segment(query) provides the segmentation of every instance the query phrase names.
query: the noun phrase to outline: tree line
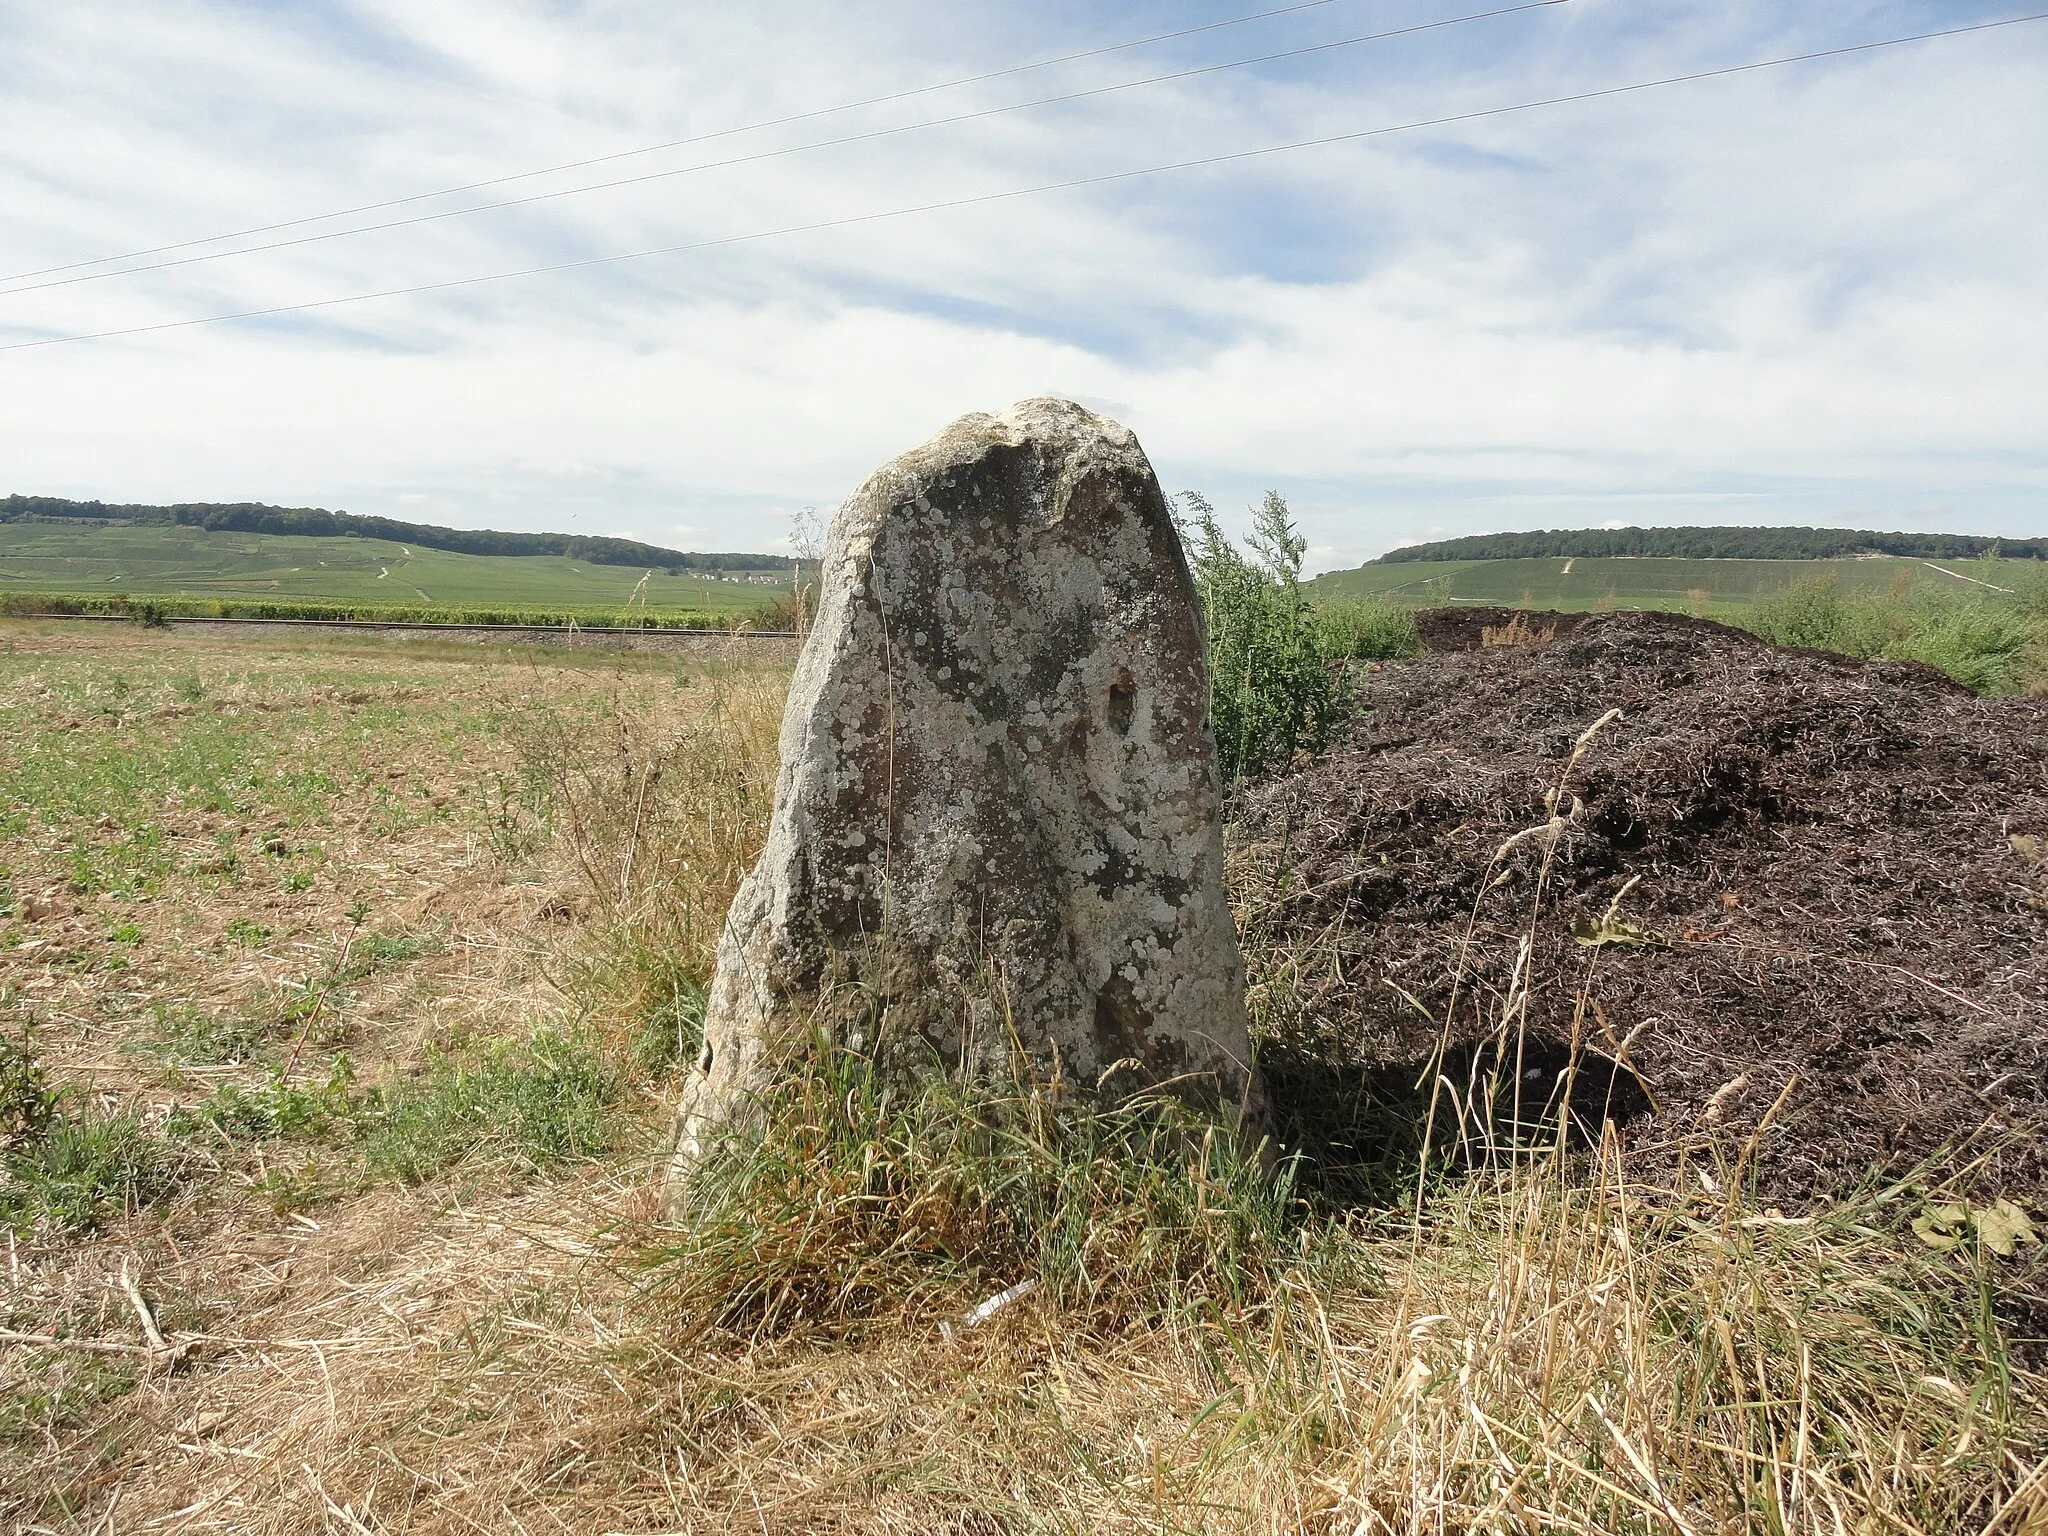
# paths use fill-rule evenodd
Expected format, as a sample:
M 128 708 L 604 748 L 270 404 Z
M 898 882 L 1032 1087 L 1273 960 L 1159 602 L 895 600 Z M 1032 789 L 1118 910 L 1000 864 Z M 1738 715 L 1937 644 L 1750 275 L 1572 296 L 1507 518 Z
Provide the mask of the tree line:
M 794 563 L 792 557 L 749 553 L 697 553 L 676 551 L 628 539 L 604 536 L 457 529 L 316 508 L 286 508 L 254 503 L 149 505 L 108 503 L 16 494 L 0 499 L 0 523 L 39 518 L 132 524 L 192 526 L 211 531 L 377 539 L 464 554 L 518 556 L 562 556 L 594 564 L 661 569 L 672 575 L 683 571 L 788 570 Z
M 1957 534 L 1916 534 L 1805 527 L 1631 527 L 1619 529 L 1565 530 L 1476 535 L 1404 547 L 1384 554 L 1375 563 L 1489 559 L 1634 557 L 1776 559 L 1799 560 L 1849 558 L 1868 554 L 1931 559 L 1964 559 L 1995 555 L 2010 558 L 2048 559 L 2048 538 L 2005 539 Z

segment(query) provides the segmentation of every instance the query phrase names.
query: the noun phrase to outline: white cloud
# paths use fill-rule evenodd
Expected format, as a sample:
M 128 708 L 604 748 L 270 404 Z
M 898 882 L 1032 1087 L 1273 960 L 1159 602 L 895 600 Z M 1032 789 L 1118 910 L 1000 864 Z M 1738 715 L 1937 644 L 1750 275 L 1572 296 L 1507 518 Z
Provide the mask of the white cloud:
M 2037 419 L 2048 384 L 2048 184 L 2047 25 L 1048 196 L 245 324 L 0 354 L 0 461 L 11 489 L 134 500 L 258 499 L 531 527 L 660 528 L 718 547 L 780 548 L 791 508 L 835 503 L 870 467 L 959 414 L 1043 391 L 1071 394 L 1134 425 L 1170 486 L 1207 485 L 1227 511 L 1270 483 L 1287 490 L 1326 564 L 1475 528 L 1635 520 L 1920 521 L 2018 534 L 2048 528 L 2048 453 Z M 0 191 L 14 211 L 0 265 L 11 271 L 468 180 L 903 87 L 1139 29 L 979 6 L 701 8 L 379 3 L 274 10 L 132 2 L 14 13 L 0 42 L 20 65 L 0 94 Z M 1551 12 L 1322 59 L 232 261 L 0 298 L 0 341 L 284 303 L 835 217 L 1511 101 L 1946 24 L 1990 9 L 1951 1 L 1776 6 L 1579 1 Z M 1423 14 L 1403 0 L 1217 34 L 1195 43 L 619 163 L 605 177 L 1004 100 Z

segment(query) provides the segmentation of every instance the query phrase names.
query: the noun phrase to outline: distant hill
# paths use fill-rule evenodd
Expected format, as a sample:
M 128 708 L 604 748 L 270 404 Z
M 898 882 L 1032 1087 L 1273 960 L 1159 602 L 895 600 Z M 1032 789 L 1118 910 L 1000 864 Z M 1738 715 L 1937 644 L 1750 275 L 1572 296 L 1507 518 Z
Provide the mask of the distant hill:
M 33 519 L 59 520 L 72 524 L 184 526 L 207 530 L 295 536 L 368 538 L 470 555 L 564 557 L 592 564 L 660 569 L 672 575 L 685 571 L 787 571 L 794 565 L 792 557 L 763 554 L 682 552 L 616 537 L 456 529 L 316 508 L 286 508 L 254 503 L 149 505 L 108 503 L 16 494 L 0 500 L 0 524 Z
M 1702 613 L 1742 607 L 1802 582 L 1830 582 L 1841 594 L 1889 598 L 1917 592 L 1979 592 L 1987 587 L 2018 589 L 2048 577 L 2041 563 L 2033 559 L 1977 560 L 1861 555 L 1837 559 L 1556 556 L 1492 559 L 1379 561 L 1318 576 L 1307 587 L 1316 602 L 1337 602 L 1376 597 L 1422 606 L 1471 603 L 1576 611 L 1604 608 L 1682 609 Z
M 1410 546 L 1388 552 L 1372 564 L 1546 558 L 1644 558 L 1814 560 L 1876 555 L 1920 559 L 1964 559 L 1991 555 L 2020 559 L 2048 559 L 2048 538 L 2006 539 L 1950 534 L 1914 534 L 1802 527 L 1630 527 L 1626 528 L 1486 534 Z

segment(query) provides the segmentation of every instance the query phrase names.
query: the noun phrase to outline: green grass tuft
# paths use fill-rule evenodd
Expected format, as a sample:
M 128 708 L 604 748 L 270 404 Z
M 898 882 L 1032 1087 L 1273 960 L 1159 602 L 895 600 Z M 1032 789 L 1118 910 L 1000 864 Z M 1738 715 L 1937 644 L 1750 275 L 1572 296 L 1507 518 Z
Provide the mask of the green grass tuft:
M 1169 1100 L 1147 1100 L 1097 1116 L 1054 1112 L 1036 1094 L 933 1082 L 911 1091 L 884 1087 L 864 1058 L 834 1050 L 806 1068 L 766 1103 L 762 1134 L 707 1160 L 687 1194 L 687 1231 L 652 1253 L 659 1286 L 692 1322 L 766 1335 L 803 1323 L 836 1325 L 943 1304 L 948 1310 L 1028 1279 L 1066 1313 L 1136 1326 L 1190 1313 L 1236 1315 L 1267 1300 L 1283 1269 L 1301 1256 L 1306 1208 L 1295 1199 L 1292 1164 L 1271 1172 L 1226 1129 Z
M 371 1174 L 413 1183 L 456 1164 L 483 1164 L 539 1172 L 570 1160 L 597 1156 L 613 1146 L 622 1127 L 604 1112 L 620 1093 L 617 1070 L 588 1041 L 544 1030 L 527 1043 L 494 1042 L 474 1058 L 432 1055 L 424 1075 L 370 1088 L 361 1108 L 361 1151 Z
M 93 1409 L 123 1397 L 137 1385 L 137 1367 L 129 1361 L 84 1351 L 64 1349 L 61 1345 L 25 1353 L 0 1395 L 0 1444 L 27 1446 L 83 1421 Z
M 185 1183 L 192 1161 L 183 1149 L 133 1111 L 105 1113 L 88 1104 L 61 1104 L 50 1113 L 39 1134 L 0 1160 L 0 1223 L 28 1236 L 40 1231 L 89 1232 L 115 1217 L 154 1204 Z
M 666 1074 L 694 1057 L 701 1043 L 707 995 L 705 985 L 689 974 L 676 969 L 666 976 L 670 999 L 650 1008 L 634 1027 L 632 1035 L 632 1056 L 637 1066 L 654 1075 Z
M 174 1113 L 167 1127 L 177 1133 L 208 1132 L 229 1143 L 265 1142 L 292 1139 L 313 1140 L 354 1133 L 361 1109 L 352 1091 L 353 1065 L 344 1053 L 334 1056 L 326 1078 L 302 1084 L 287 1081 L 279 1073 L 254 1090 L 227 1083 L 204 1101 Z
M 244 1017 L 225 1016 L 207 1011 L 190 1002 L 153 1003 L 150 1023 L 162 1054 L 170 1060 L 194 1066 L 253 1061 L 261 1054 L 271 1032 L 263 1023 Z

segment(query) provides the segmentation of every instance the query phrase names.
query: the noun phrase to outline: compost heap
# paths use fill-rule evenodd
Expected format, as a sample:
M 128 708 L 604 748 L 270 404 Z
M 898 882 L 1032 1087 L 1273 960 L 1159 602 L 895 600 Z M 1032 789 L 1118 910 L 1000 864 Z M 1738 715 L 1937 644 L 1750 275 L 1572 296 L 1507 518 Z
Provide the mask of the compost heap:
M 1767 1119 L 1747 1167 L 1768 1197 L 1791 1205 L 1911 1171 L 1928 1154 L 1959 1146 L 1982 1161 L 1967 1177 L 1976 1191 L 2048 1190 L 2048 722 L 2048 701 L 1979 698 L 1931 668 L 1776 647 L 1738 630 L 1669 614 L 1515 615 L 1499 610 L 1435 610 L 1421 619 L 1428 656 L 1356 668 L 1357 712 L 1341 745 L 1245 791 L 1235 811 L 1232 860 L 1254 968 L 1254 1008 L 1316 1038 L 1278 1041 L 1369 1081 L 1415 1083 L 1443 1032 L 1454 1050 L 1477 1051 L 1509 1013 L 1526 1010 L 1526 1032 L 1508 1021 L 1529 1078 L 1559 1070 L 1576 1022 L 1603 1106 L 1642 1160 L 1674 1159 L 1680 1146 L 1735 1155 Z M 1523 939 L 1530 939 L 1526 991 L 1515 976 Z M 1612 709 L 1573 767 L 1575 744 Z

